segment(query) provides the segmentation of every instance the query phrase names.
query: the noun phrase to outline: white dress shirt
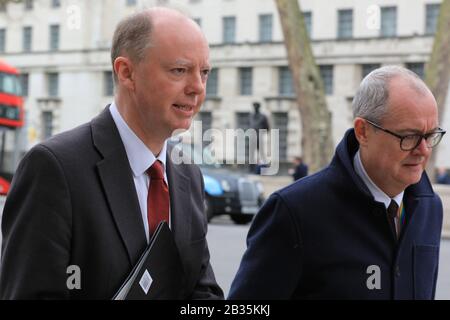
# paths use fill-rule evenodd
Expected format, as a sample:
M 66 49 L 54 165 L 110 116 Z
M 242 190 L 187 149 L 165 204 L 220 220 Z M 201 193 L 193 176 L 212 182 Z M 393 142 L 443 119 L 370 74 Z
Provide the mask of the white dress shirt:
M 362 163 L 360 156 L 360 151 L 358 150 L 353 160 L 354 168 L 356 172 L 361 178 L 377 202 L 381 202 L 385 204 L 386 210 L 389 206 L 391 200 L 394 200 L 400 208 L 403 199 L 404 191 L 392 198 L 392 199 L 377 186 L 371 179 L 368 175 Z M 395 220 L 396 229 L 399 222 L 397 217 Z
M 166 170 L 166 160 L 167 140 L 164 144 L 160 154 L 156 157 L 151 151 L 138 137 L 131 129 L 120 114 L 114 101 L 109 108 L 110 112 L 119 132 L 121 138 L 124 145 L 129 162 L 133 174 L 133 178 L 137 194 L 146 235 L 148 243 L 149 239 L 149 230 L 147 216 L 147 200 L 150 178 L 146 172 L 149 167 L 157 160 L 162 161 L 164 172 L 164 179 L 168 186 Z M 170 205 L 169 205 L 169 227 L 171 222 Z

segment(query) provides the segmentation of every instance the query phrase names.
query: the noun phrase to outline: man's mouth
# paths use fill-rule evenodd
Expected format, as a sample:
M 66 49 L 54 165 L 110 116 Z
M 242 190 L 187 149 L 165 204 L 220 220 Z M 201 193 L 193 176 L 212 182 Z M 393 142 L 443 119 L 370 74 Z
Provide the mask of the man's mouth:
M 423 157 L 417 157 L 414 159 L 411 160 L 415 160 L 417 161 L 408 162 L 404 164 L 405 166 L 410 167 L 423 166 L 424 162 L 425 162 L 425 158 Z
M 193 110 L 193 106 L 189 105 L 173 104 L 174 107 L 180 110 L 187 112 L 191 112 Z
M 422 166 L 422 163 L 412 163 L 408 164 L 405 164 L 405 166 L 410 167 Z

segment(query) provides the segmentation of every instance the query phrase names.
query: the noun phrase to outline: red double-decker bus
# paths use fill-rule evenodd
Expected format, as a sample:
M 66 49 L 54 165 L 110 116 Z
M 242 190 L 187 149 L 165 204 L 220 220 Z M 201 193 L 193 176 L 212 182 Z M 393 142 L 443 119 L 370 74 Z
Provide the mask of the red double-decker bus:
M 14 128 L 23 126 L 24 119 L 23 102 L 21 95 L 21 88 L 19 76 L 19 72 L 11 66 L 0 60 L 0 126 L 5 126 L 10 128 Z
M 21 88 L 18 70 L 0 60 L 0 128 L 16 129 L 23 126 L 24 120 L 23 100 L 21 96 Z M 0 174 L 0 195 L 6 195 L 9 190 L 9 182 L 1 172 Z M 4 150 L 4 145 L 1 145 L 1 153 L 3 158 Z M 3 159 L 0 162 L 3 163 Z M 4 168 L 0 168 L 1 171 Z

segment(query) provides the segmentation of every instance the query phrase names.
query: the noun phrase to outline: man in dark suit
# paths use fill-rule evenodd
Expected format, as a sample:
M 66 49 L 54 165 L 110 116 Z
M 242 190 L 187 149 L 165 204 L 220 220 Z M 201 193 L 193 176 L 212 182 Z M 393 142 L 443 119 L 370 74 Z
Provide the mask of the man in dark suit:
M 208 45 L 198 26 L 182 14 L 169 9 L 153 8 L 136 14 L 121 21 L 115 31 L 111 53 L 116 89 L 115 101 L 90 122 L 72 130 L 55 136 L 31 149 L 18 166 L 4 210 L 2 226 L 3 236 L 2 261 L 0 276 L 0 299 L 111 299 L 131 270 L 146 247 L 158 221 L 156 217 L 163 213 L 171 228 L 181 257 L 186 279 L 179 298 L 194 299 L 221 299 L 224 295 L 216 282 L 209 260 L 209 253 L 206 240 L 207 222 L 204 212 L 204 192 L 202 175 L 197 166 L 172 163 L 166 141 L 175 129 L 188 129 L 204 99 L 207 76 L 210 69 Z M 72 287 L 68 280 L 74 270 L 80 270 L 80 284 Z
M 362 82 L 353 102 L 354 128 L 347 131 L 328 167 L 317 173 L 300 180 L 272 195 L 254 219 L 247 238 L 248 246 L 230 290 L 229 299 L 433 299 L 435 293 L 442 222 L 442 203 L 435 193 L 424 170 L 432 148 L 437 145 L 445 132 L 438 125 L 436 101 L 426 85 L 412 72 L 403 68 L 387 66 L 373 71 Z
M 450 176 L 446 168 L 444 167 L 439 167 L 437 171 L 436 183 L 441 184 L 450 184 Z
M 308 175 L 308 166 L 304 163 L 302 158 L 300 157 L 295 157 L 294 162 L 294 166 L 292 175 L 294 181 L 298 180 Z

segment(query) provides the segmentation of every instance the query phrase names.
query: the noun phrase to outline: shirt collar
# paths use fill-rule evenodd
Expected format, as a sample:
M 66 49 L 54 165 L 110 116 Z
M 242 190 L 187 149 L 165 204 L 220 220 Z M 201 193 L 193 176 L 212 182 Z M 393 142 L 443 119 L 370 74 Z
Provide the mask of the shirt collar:
M 112 102 L 109 109 L 113 119 L 117 127 L 125 148 L 128 159 L 134 176 L 137 177 L 145 173 L 148 168 L 157 160 L 159 160 L 163 163 L 164 173 L 166 170 L 166 159 L 167 141 L 165 141 L 162 149 L 157 158 L 152 152 L 132 130 L 128 125 L 120 114 L 114 101 Z
M 360 156 L 360 150 L 358 150 L 353 158 L 353 162 L 355 170 L 358 175 L 363 181 L 373 196 L 375 201 L 384 203 L 387 209 L 391 201 L 394 200 L 400 208 L 403 199 L 404 191 L 392 198 L 392 199 L 380 189 L 371 179 L 368 175 L 362 163 Z

